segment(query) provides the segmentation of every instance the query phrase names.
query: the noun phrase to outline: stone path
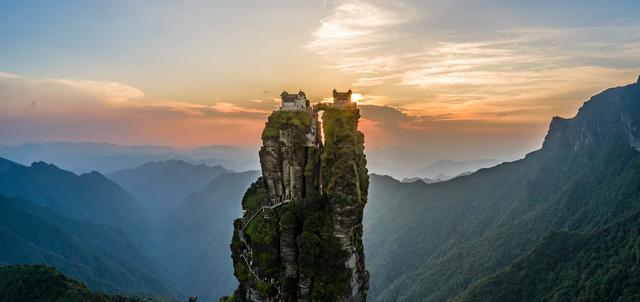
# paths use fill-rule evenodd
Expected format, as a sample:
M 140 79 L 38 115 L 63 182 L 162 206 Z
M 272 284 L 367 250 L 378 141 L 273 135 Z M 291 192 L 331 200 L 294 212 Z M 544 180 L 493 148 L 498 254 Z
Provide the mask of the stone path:
M 271 280 L 266 279 L 268 278 L 260 278 L 257 273 L 253 270 L 252 265 L 253 261 L 252 252 L 251 248 L 246 241 L 244 235 L 244 231 L 246 228 L 259 213 L 265 210 L 272 210 L 290 202 L 290 199 L 285 199 L 276 204 L 264 206 L 260 208 L 243 224 L 242 228 L 238 231 L 238 235 L 240 240 L 244 245 L 245 249 L 241 255 L 250 272 L 256 280 L 269 283 L 275 286 L 277 293 L 276 298 L 280 297 L 281 290 L 279 285 L 277 281 Z
M 259 213 L 266 209 L 270 209 L 271 210 L 276 208 L 284 204 L 291 202 L 291 200 L 287 199 L 286 200 L 282 200 L 282 201 L 273 205 L 267 206 L 263 206 L 255 213 L 244 223 L 242 229 L 240 230 L 244 231 L 244 230 Z

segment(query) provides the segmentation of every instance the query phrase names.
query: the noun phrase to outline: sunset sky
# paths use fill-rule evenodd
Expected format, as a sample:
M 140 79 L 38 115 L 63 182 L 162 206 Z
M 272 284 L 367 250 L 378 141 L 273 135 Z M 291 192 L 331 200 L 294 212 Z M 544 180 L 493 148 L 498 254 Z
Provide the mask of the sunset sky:
M 363 116 L 361 125 L 372 160 L 403 166 L 440 159 L 517 158 L 540 146 L 552 115 L 571 117 L 590 96 L 604 89 L 635 82 L 640 72 L 640 1 L 352 1 L 311 0 L 249 1 L 230 1 L 0 1 L 0 141 L 4 144 L 50 141 L 91 141 L 124 144 L 151 144 L 190 146 L 218 144 L 256 146 L 267 115 L 279 104 L 279 92 L 304 90 L 313 102 L 329 97 L 333 88 L 358 92 Z

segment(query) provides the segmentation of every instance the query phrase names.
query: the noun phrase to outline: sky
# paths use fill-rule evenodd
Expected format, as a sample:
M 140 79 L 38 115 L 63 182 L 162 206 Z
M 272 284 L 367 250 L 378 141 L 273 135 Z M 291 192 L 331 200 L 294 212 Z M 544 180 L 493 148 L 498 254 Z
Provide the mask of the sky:
M 330 96 L 333 88 L 358 92 L 368 156 L 380 172 L 407 170 L 441 159 L 461 160 L 482 158 L 515 159 L 540 147 L 552 116 L 572 117 L 589 97 L 607 88 L 635 82 L 640 72 L 640 1 L 537 1 L 459 0 L 437 1 L 282 0 L 266 1 L 0 1 L 0 140 L 5 144 L 52 141 L 90 141 L 123 144 L 149 144 L 188 146 L 220 144 L 254 147 L 260 144 L 260 132 L 269 113 L 278 106 L 281 90 L 293 92 L 303 89 L 314 103 Z

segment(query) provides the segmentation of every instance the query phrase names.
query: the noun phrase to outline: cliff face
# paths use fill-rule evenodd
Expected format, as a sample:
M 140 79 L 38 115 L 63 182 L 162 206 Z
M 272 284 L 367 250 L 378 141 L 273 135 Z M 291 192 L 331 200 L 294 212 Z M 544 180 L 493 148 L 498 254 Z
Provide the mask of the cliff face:
M 234 222 L 235 231 L 231 246 L 236 278 L 240 283 L 233 296 L 222 298 L 229 301 L 365 301 L 368 287 L 368 274 L 364 266 L 364 257 L 362 241 L 362 216 L 367 197 L 368 182 L 363 134 L 357 130 L 359 112 L 357 108 L 318 107 L 314 111 L 277 111 L 270 116 L 262 135 L 263 145 L 260 151 L 260 158 L 263 176 L 250 187 L 243 199 L 244 216 Z M 323 112 L 323 128 L 325 143 L 321 143 L 320 128 L 316 113 L 320 108 Z
M 566 119 L 554 116 L 543 146 L 544 152 L 573 152 L 593 147 L 600 148 L 621 142 L 625 143 L 637 151 L 640 151 L 640 103 L 640 77 L 637 83 L 622 87 L 610 88 L 594 96 L 581 107 L 574 118 Z
M 323 114 L 325 137 L 325 146 L 323 150 L 321 163 L 322 169 L 324 193 L 328 196 L 334 225 L 333 235 L 339 239 L 342 249 L 348 253 L 347 267 L 351 275 L 349 296 L 355 301 L 365 301 L 368 287 L 368 274 L 364 266 L 364 254 L 362 242 L 362 226 L 363 212 L 367 199 L 367 194 L 369 182 L 364 151 L 364 135 L 356 129 L 360 115 L 358 110 L 328 108 Z

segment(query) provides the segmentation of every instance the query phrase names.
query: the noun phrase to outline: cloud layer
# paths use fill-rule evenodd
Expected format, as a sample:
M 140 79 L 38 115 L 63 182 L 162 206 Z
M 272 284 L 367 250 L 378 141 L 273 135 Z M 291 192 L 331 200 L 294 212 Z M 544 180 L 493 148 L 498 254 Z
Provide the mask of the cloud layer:
M 328 67 L 354 75 L 353 86 L 362 90 L 375 92 L 378 96 L 387 96 L 386 102 L 411 114 L 420 115 L 448 114 L 450 119 L 485 119 L 508 115 L 512 117 L 528 111 L 540 113 L 542 107 L 547 107 L 547 113 L 569 113 L 586 96 L 585 89 L 593 91 L 634 78 L 640 67 L 640 22 L 629 20 L 610 25 L 597 25 L 578 27 L 514 27 L 488 31 L 478 35 L 478 31 L 419 30 L 428 14 L 417 15 L 418 9 L 398 1 L 393 2 L 346 0 L 336 5 L 320 23 L 305 48 L 323 59 Z

